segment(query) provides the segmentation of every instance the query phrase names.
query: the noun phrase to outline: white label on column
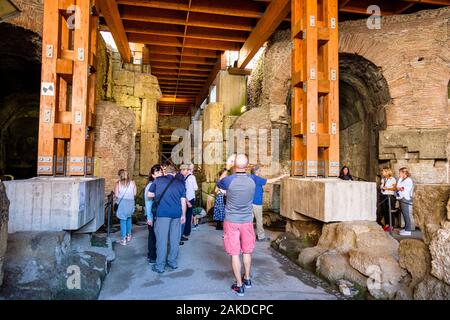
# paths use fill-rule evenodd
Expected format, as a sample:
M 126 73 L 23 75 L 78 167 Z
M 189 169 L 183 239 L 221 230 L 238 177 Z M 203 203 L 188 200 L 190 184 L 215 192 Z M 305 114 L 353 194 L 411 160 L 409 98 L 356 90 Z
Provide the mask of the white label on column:
M 315 80 L 316 78 L 316 72 L 315 68 L 311 68 L 310 71 L 310 78 L 311 80 Z
M 82 122 L 82 116 L 80 111 L 76 111 L 75 114 L 75 124 L 81 124 Z
M 78 60 L 80 61 L 84 61 L 85 59 L 84 48 L 78 48 Z
M 311 27 L 315 27 L 315 16 L 310 16 L 310 25 Z
M 51 119 L 51 110 L 49 109 L 45 109 L 44 112 L 44 122 L 46 123 L 50 123 Z
M 310 133 L 314 134 L 315 132 L 316 134 L 316 123 L 314 122 L 310 122 Z
M 331 22 L 330 23 L 331 29 L 336 29 L 336 18 L 331 18 Z
M 331 126 L 331 133 L 332 135 L 336 135 L 337 133 L 337 125 L 334 121 Z
M 331 72 L 331 79 L 332 81 L 336 81 L 337 79 L 337 74 L 336 70 L 332 69 Z
M 42 82 L 41 93 L 42 96 L 55 96 L 55 86 L 53 82 Z
M 53 45 L 47 45 L 46 48 L 46 57 L 49 58 L 53 58 Z

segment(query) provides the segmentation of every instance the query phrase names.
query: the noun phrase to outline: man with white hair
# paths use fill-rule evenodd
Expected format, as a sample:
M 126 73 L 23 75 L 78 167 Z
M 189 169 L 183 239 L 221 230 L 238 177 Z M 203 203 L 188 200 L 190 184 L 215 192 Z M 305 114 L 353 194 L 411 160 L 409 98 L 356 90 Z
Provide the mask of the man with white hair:
M 231 256 L 232 268 L 236 281 L 230 289 L 239 296 L 244 296 L 244 288 L 251 288 L 251 279 L 250 274 L 252 255 L 255 245 L 255 234 L 253 226 L 253 219 L 252 206 L 255 190 L 255 183 L 246 170 L 248 163 L 248 158 L 243 154 L 237 154 L 233 162 L 235 170 L 234 174 L 223 178 L 217 183 L 218 188 L 226 190 L 227 194 L 227 198 L 225 208 L 224 235 L 224 243 L 225 251 Z M 245 271 L 244 277 L 241 274 L 241 266 L 240 255 L 242 251 Z

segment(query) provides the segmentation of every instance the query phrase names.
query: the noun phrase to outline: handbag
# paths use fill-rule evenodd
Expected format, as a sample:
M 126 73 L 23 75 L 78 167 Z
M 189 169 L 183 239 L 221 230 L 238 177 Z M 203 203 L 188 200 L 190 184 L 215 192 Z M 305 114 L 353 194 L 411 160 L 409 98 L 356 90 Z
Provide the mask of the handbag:
M 173 177 L 172 180 L 171 180 L 163 191 L 158 201 L 153 201 L 152 208 L 151 207 L 152 214 L 155 219 L 157 211 L 157 210 L 160 203 L 163 197 L 170 186 L 174 181 L 177 178 Z
M 131 181 L 127 186 L 127 187 L 123 195 L 117 204 L 117 201 L 114 205 L 114 212 L 117 212 L 120 202 L 122 201 L 131 183 Z

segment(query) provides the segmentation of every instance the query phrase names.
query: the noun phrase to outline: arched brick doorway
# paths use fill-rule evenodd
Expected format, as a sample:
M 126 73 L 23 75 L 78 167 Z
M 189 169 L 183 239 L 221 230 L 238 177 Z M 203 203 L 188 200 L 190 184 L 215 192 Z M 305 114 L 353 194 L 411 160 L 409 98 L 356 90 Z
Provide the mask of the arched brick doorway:
M 41 42 L 40 36 L 28 30 L 6 23 L 0 23 L 0 30 L 0 150 L 0 176 L 7 174 L 12 175 L 17 179 L 29 178 L 36 175 L 37 144 L 39 109 Z
M 339 54 L 340 82 L 340 161 L 342 165 L 348 165 L 354 177 L 369 181 L 375 181 L 378 170 L 378 147 L 379 131 L 386 128 L 386 117 L 384 107 L 391 99 L 387 82 L 380 69 L 374 64 L 360 55 L 347 53 Z

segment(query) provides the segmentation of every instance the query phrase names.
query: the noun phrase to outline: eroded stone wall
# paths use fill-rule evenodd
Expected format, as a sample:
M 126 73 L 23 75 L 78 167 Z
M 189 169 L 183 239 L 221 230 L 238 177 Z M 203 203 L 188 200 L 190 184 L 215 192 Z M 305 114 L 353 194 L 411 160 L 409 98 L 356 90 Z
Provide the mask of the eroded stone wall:
M 0 287 L 2 286 L 3 280 L 3 266 L 5 258 L 7 246 L 8 232 L 9 205 L 9 201 L 7 197 L 5 188 L 4 184 L 0 180 Z
M 118 179 L 117 174 L 118 170 L 125 169 L 129 172 L 133 172 L 135 160 L 135 136 L 136 132 L 135 121 L 135 116 L 132 110 L 120 106 L 112 102 L 102 101 L 97 104 L 97 116 L 95 132 L 96 137 L 95 150 L 95 162 L 94 164 L 95 176 L 105 178 L 105 193 L 111 192 L 114 188 L 115 181 Z

